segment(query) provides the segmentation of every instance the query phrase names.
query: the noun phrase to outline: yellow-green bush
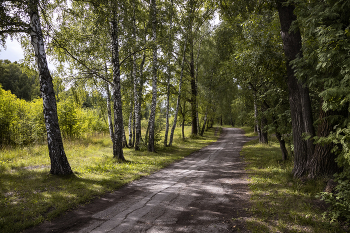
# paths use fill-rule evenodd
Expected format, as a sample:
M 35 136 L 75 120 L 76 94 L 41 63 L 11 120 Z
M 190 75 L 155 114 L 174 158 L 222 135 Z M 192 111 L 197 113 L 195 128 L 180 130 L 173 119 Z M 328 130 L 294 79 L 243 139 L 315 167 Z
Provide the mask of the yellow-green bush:
M 43 113 L 43 104 L 42 99 L 36 99 L 30 102 L 18 98 L 9 91 L 5 91 L 0 85 L 0 145 L 9 144 L 23 145 L 35 142 L 42 141 L 46 138 L 46 131 Z M 90 133 L 97 132 L 108 132 L 108 126 L 100 110 L 91 108 L 83 109 L 75 104 L 71 96 L 57 104 L 59 123 L 62 135 L 63 137 L 77 138 Z

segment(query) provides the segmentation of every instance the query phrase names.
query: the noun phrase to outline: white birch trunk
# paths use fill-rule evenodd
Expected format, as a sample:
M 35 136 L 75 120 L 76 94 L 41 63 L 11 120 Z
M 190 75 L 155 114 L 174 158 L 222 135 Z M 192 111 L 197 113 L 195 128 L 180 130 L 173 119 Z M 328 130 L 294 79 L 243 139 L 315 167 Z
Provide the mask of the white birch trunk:
M 177 118 L 179 109 L 180 103 L 181 94 L 182 82 L 184 67 L 185 56 L 187 41 L 187 37 L 186 35 L 185 41 L 183 55 L 181 65 L 181 70 L 179 84 L 179 88 L 177 102 L 176 108 L 174 116 L 174 120 L 169 140 L 169 146 L 171 146 L 173 141 L 174 132 L 176 127 L 177 122 Z
M 117 8 L 116 4 L 111 5 L 113 9 L 112 13 L 111 30 L 112 54 L 113 76 L 113 81 L 114 87 L 113 85 L 114 107 L 114 117 L 115 143 L 113 153 L 114 153 L 113 157 L 117 159 L 125 160 L 123 153 L 123 137 L 124 131 L 123 122 L 122 107 L 121 94 L 120 73 L 119 50 L 119 34 L 118 36 L 119 30 L 118 26 L 117 11 L 116 13 Z
M 157 94 L 157 71 L 158 67 L 157 60 L 157 53 L 156 36 L 157 24 L 156 13 L 157 15 L 156 8 L 156 0 L 151 0 L 151 8 L 152 30 L 152 36 L 154 44 L 153 51 L 153 57 L 152 78 L 152 96 L 151 111 L 149 121 L 149 134 L 148 151 L 153 152 L 155 152 L 154 137 L 155 125 L 155 121 Z
M 73 173 L 70 166 L 65 153 L 58 121 L 56 100 L 51 75 L 49 71 L 46 56 L 38 9 L 38 1 L 30 1 L 30 29 L 31 43 L 34 49 L 40 80 L 40 88 L 43 100 L 43 110 L 47 134 L 47 138 L 51 167 L 50 173 L 56 175 L 67 175 Z
M 167 72 L 167 91 L 166 110 L 166 126 L 164 140 L 164 146 L 167 146 L 168 135 L 169 127 L 169 118 L 170 100 L 169 102 L 170 96 L 170 88 L 171 64 L 171 59 L 173 47 L 172 36 L 172 25 L 173 7 L 173 0 L 171 2 L 170 27 L 169 34 L 168 57 Z

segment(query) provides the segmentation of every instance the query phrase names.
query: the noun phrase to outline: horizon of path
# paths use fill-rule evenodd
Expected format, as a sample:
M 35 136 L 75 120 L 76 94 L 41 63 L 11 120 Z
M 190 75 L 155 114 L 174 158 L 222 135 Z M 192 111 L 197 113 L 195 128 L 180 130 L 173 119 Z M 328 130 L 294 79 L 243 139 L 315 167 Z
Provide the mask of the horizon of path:
M 145 232 L 149 233 L 162 232 L 166 233 L 179 232 L 196 232 L 200 233 L 213 232 L 246 232 L 244 219 L 249 217 L 246 210 L 249 206 L 248 177 L 244 169 L 245 164 L 240 152 L 244 144 L 253 138 L 244 137 L 243 130 L 236 128 L 223 128 L 223 132 L 217 142 L 211 144 L 167 167 L 146 177 L 136 180 L 113 192 L 104 195 L 72 211 L 68 212 L 57 218 L 43 223 L 31 229 L 27 229 L 24 233 L 43 232 L 78 233 L 123 232 Z

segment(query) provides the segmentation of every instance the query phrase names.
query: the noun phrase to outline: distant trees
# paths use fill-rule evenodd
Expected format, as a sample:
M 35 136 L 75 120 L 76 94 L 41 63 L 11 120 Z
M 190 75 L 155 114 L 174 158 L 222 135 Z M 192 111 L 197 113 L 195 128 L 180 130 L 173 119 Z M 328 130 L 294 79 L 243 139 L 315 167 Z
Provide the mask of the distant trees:
M 29 101 L 34 99 L 40 95 L 39 85 L 38 83 L 39 81 L 37 76 L 33 74 L 30 78 L 26 73 L 22 72 L 22 67 L 16 62 L 13 63 L 8 60 L 0 60 L 0 82 L 4 90 L 9 90 L 19 98 Z

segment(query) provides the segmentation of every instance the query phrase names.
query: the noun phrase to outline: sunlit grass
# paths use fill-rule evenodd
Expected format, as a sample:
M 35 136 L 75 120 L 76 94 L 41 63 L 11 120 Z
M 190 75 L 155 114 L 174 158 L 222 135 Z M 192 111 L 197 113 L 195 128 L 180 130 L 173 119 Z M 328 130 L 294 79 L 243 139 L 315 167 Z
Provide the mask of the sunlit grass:
M 326 220 L 321 217 L 325 207 L 326 206 L 315 197 L 324 187 L 325 182 L 323 180 L 313 181 L 302 181 L 297 179 L 293 179 L 292 172 L 293 162 L 290 160 L 286 161 L 282 161 L 282 156 L 277 142 L 273 141 L 266 145 L 259 144 L 257 139 L 246 144 L 241 152 L 248 164 L 247 169 L 250 179 L 251 200 L 252 204 L 250 211 L 252 217 L 247 220 L 248 229 L 252 232 L 320 232 L 324 233 L 329 232 L 347 232 L 337 224 L 331 224 Z
M 112 146 L 109 135 L 101 135 L 79 140 L 65 140 L 64 145 L 67 156 L 75 175 L 67 177 L 57 177 L 49 174 L 50 163 L 46 144 L 4 149 L 0 151 L 0 232 L 19 232 L 26 228 L 57 216 L 64 212 L 90 200 L 95 197 L 114 190 L 131 181 L 147 175 L 168 165 L 217 140 L 219 133 L 215 137 L 213 128 L 206 132 L 204 137 L 190 138 L 190 127 L 186 127 L 186 140 L 184 141 L 180 138 L 181 134 L 180 128 L 176 129 L 173 147 L 164 147 L 161 141 L 157 146 L 157 153 L 152 153 L 145 151 L 135 151 L 131 149 L 124 149 L 125 162 L 119 162 L 112 158 Z

